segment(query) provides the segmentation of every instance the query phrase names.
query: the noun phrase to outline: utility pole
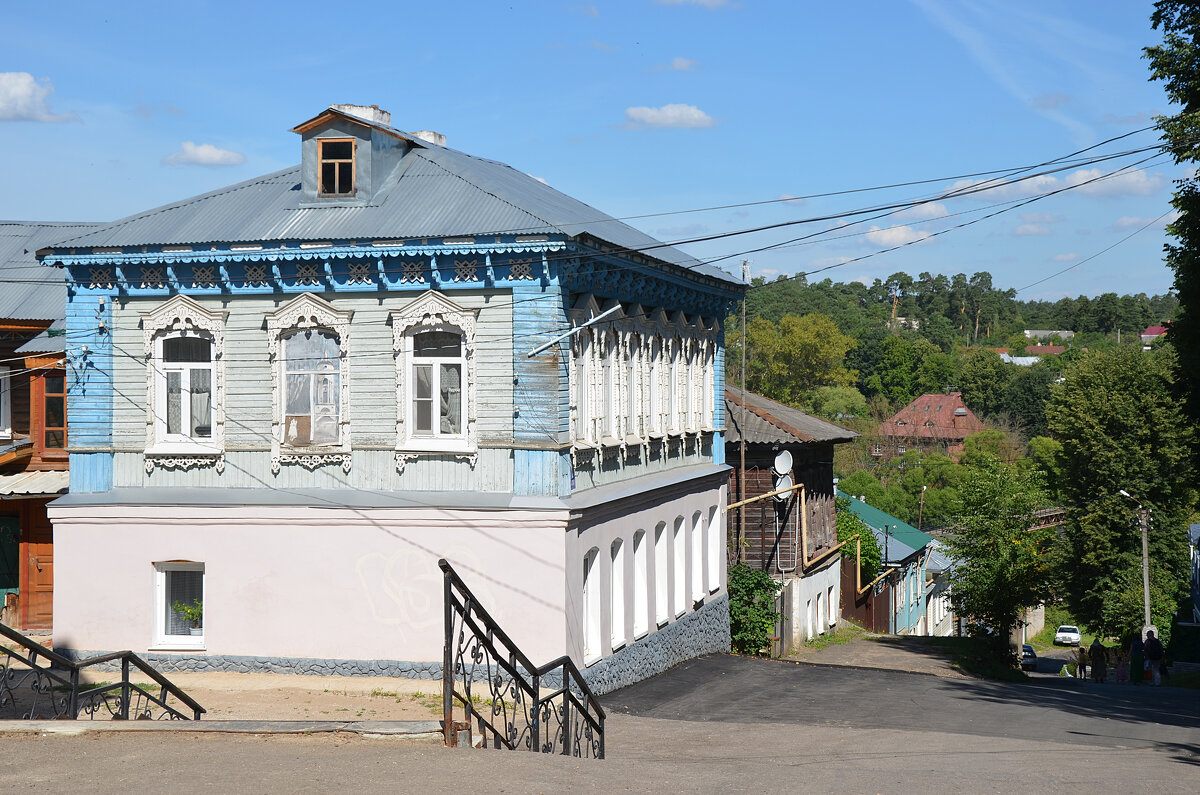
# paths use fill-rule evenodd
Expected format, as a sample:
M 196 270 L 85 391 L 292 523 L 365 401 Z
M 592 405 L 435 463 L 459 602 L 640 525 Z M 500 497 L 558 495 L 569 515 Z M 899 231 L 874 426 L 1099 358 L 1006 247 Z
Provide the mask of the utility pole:
M 743 294 L 741 318 L 741 402 L 739 421 L 740 455 L 739 482 L 739 501 L 746 500 L 746 425 L 745 420 L 747 412 L 746 405 L 746 382 L 747 378 L 746 365 L 746 298 Z M 745 520 L 745 509 L 743 505 L 739 509 L 739 528 L 737 542 L 736 560 L 742 563 L 743 555 L 743 542 L 746 533 Z M 748 286 L 749 280 L 749 265 L 748 260 L 743 260 L 742 267 L 742 282 Z
M 918 523 L 918 530 L 922 529 L 923 513 L 923 506 L 927 485 L 923 485 L 921 493 L 920 500 Z
M 1139 505 L 1139 521 L 1141 528 L 1142 565 L 1144 612 L 1144 619 L 1143 636 L 1146 629 L 1152 626 L 1149 590 L 1148 541 L 1148 530 L 1150 513 L 1149 509 Z

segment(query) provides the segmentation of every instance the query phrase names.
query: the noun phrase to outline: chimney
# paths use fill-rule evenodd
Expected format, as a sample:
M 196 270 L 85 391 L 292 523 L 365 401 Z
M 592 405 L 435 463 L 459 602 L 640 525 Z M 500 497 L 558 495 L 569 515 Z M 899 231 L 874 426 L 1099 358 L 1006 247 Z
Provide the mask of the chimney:
M 337 104 L 329 106 L 334 110 L 352 115 L 372 123 L 391 127 L 391 114 L 375 105 L 367 106 L 348 104 Z
M 442 147 L 446 147 L 446 135 L 430 130 L 420 130 L 411 133 L 414 137 Z

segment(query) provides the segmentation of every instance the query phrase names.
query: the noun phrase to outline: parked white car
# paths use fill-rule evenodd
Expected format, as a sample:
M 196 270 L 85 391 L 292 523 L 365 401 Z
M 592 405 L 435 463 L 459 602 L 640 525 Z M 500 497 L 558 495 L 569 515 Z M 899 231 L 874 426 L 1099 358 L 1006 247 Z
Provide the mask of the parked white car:
M 1060 625 L 1056 631 L 1054 639 L 1054 644 L 1067 646 L 1072 645 L 1077 646 L 1081 645 L 1081 634 L 1078 627 L 1070 625 Z

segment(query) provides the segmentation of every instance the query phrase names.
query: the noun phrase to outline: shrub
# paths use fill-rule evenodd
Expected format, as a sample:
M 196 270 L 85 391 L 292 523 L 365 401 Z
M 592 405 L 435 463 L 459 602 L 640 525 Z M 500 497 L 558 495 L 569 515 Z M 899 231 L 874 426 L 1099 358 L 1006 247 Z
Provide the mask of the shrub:
M 767 572 L 739 563 L 729 567 L 728 578 L 732 650 L 738 654 L 765 655 L 769 653 L 770 641 L 780 614 L 776 608 L 776 599 L 782 587 Z

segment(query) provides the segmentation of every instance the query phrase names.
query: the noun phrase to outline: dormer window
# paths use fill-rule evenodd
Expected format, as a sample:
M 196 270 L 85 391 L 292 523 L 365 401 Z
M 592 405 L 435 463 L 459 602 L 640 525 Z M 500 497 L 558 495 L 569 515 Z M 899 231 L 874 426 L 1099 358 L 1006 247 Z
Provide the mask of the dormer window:
M 355 139 L 320 139 L 318 143 L 319 177 L 319 196 L 351 196 L 355 194 Z

